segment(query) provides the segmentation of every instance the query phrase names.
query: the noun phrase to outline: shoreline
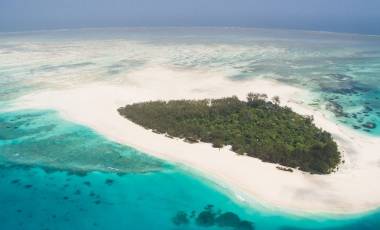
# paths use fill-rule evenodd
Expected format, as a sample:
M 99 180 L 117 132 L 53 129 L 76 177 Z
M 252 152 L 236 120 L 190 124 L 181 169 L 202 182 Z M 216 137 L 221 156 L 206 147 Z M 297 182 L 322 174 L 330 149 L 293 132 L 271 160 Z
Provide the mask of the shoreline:
M 147 154 L 185 167 L 225 188 L 235 195 L 247 194 L 247 203 L 252 198 L 254 202 L 270 210 L 299 214 L 312 214 L 354 215 L 366 212 L 372 212 L 380 207 L 380 184 L 376 183 L 377 176 L 380 175 L 380 154 L 375 153 L 380 147 L 379 138 L 365 136 L 329 120 L 323 113 L 305 104 L 301 99 L 307 97 L 307 91 L 298 88 L 269 80 L 255 79 L 257 80 L 231 81 L 213 72 L 204 73 L 192 71 L 176 71 L 159 68 L 151 68 L 132 73 L 126 78 L 126 82 L 118 85 L 103 84 L 99 83 L 68 89 L 40 92 L 25 96 L 17 100 L 16 108 L 41 108 L 57 110 L 65 119 L 88 126 L 109 139 L 135 148 Z M 269 97 L 280 96 L 282 106 L 288 106 L 298 113 L 305 115 L 313 115 L 315 125 L 331 133 L 338 145 L 345 163 L 340 165 L 338 172 L 326 175 L 313 175 L 296 170 L 292 173 L 276 169 L 277 164 L 265 163 L 255 158 L 244 156 L 239 156 L 226 148 L 216 149 L 205 143 L 190 144 L 178 139 L 173 139 L 151 132 L 119 115 L 116 109 L 127 104 L 149 100 L 192 99 L 215 98 L 236 95 L 242 99 L 250 91 L 261 93 L 267 93 Z

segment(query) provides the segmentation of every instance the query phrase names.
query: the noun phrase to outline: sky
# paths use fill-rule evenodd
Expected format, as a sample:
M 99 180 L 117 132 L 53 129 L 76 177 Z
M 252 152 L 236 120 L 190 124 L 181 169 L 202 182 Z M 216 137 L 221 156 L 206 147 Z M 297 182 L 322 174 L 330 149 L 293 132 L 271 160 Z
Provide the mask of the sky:
M 171 26 L 230 26 L 293 29 L 372 34 L 380 35 L 380 0 L 58 0 L 0 0 L 0 32 L 14 31 L 93 27 Z

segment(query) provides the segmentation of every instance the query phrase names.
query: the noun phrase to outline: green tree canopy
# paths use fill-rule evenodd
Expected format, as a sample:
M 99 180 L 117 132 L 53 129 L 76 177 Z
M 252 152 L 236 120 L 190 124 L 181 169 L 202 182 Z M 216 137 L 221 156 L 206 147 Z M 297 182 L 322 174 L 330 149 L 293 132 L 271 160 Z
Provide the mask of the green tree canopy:
M 279 106 L 279 97 L 274 97 L 270 103 L 265 94 L 259 94 L 249 93 L 246 101 L 241 101 L 235 96 L 218 99 L 190 100 L 152 101 L 128 105 L 118 110 L 121 115 L 142 126 L 158 133 L 164 133 L 169 136 L 183 138 L 192 143 L 200 141 L 210 143 L 216 148 L 220 148 L 226 145 L 232 145 L 231 150 L 238 153 L 258 158 L 264 161 L 275 163 L 313 173 L 326 174 L 334 170 L 340 162 L 341 157 L 336 144 L 329 133 L 318 128 L 314 125 L 312 116 L 302 116 L 294 112 L 290 108 Z

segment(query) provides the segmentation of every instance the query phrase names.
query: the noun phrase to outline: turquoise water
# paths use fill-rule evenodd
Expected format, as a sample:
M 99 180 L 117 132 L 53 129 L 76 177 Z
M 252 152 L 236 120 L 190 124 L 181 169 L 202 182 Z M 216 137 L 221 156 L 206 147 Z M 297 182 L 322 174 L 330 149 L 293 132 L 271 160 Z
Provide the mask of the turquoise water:
M 128 147 L 121 146 L 109 141 L 85 127 L 62 120 L 55 111 L 45 111 L 25 110 L 0 114 L 1 125 L 0 150 L 0 229 L 73 229 L 146 229 L 254 229 L 287 229 L 359 229 L 377 229 L 380 225 L 380 213 L 355 218 L 337 219 L 297 217 L 259 207 L 250 207 L 233 199 L 233 195 L 216 185 L 177 166 L 162 162 Z M 234 227 L 218 227 L 216 223 L 209 219 L 203 222 L 196 221 L 202 211 L 210 216 L 231 212 L 241 221 L 247 224 L 239 227 L 234 221 Z M 181 221 L 174 223 L 173 219 L 180 212 L 186 212 L 188 223 L 178 225 Z M 228 217 L 219 219 L 219 223 L 230 223 Z
M 325 216 L 303 217 L 287 214 L 257 205 L 248 205 L 235 199 L 233 194 L 207 180 L 180 167 L 151 157 L 132 148 L 112 142 L 86 127 L 63 120 L 54 110 L 19 110 L 11 112 L 0 112 L 0 224 L 0 229 L 186 229 L 253 229 L 318 229 L 380 229 L 380 212 L 367 213 L 360 216 L 339 217 Z M 246 29 L 157 28 L 153 29 L 97 29 L 0 34 L 0 111 L 11 109 L 15 99 L 42 89 L 57 89 L 97 82 L 120 83 L 129 72 L 153 65 L 194 70 L 208 69 L 222 72 L 232 80 L 240 81 L 249 78 L 268 78 L 292 84 L 309 90 L 316 96 L 307 103 L 319 109 L 330 111 L 336 120 L 358 132 L 380 137 L 380 37 L 373 37 L 344 34 Z
M 147 172 L 159 170 L 163 167 L 161 161 L 151 159 L 144 154 L 142 154 L 133 149 L 105 140 L 92 131 L 84 127 L 60 119 L 56 112 L 52 111 L 26 111 L 2 113 L 0 120 L 0 140 L 1 154 L 0 156 L 3 160 L 0 165 L 13 165 L 36 166 L 55 169 L 68 170 L 77 173 L 92 171 L 112 172 L 116 173 L 139 172 Z

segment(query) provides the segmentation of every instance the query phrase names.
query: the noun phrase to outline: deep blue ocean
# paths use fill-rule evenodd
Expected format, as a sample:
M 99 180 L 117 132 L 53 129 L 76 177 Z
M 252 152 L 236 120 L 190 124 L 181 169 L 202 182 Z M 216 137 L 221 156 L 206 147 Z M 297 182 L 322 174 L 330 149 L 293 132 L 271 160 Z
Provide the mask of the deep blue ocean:
M 259 204 L 254 205 L 238 200 L 232 192 L 180 166 L 159 160 L 130 147 L 115 143 L 84 126 L 66 121 L 55 110 L 11 110 L 13 100 L 38 90 L 64 88 L 76 85 L 102 81 L 117 82 L 128 72 L 143 67 L 147 63 L 153 62 L 157 65 L 171 65 L 177 68 L 208 68 L 228 72 L 232 80 L 242 80 L 252 76 L 273 79 L 302 87 L 314 93 L 315 97 L 308 103 L 316 108 L 331 113 L 337 121 L 365 134 L 380 136 L 380 38 L 352 35 L 308 33 L 296 34 L 287 31 L 245 30 L 177 30 L 170 29 L 153 31 L 85 30 L 0 34 L 0 230 L 89 229 L 240 229 L 281 229 L 286 230 L 297 229 L 380 229 L 380 211 L 351 216 L 307 215 L 303 216 L 285 213 Z

